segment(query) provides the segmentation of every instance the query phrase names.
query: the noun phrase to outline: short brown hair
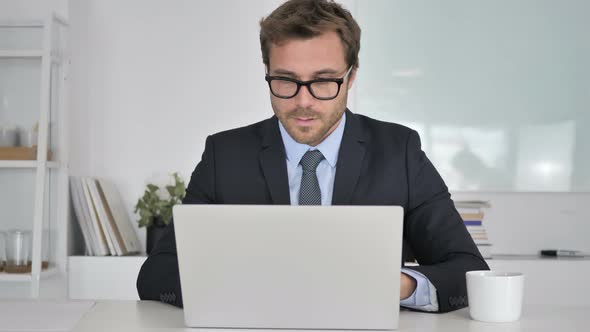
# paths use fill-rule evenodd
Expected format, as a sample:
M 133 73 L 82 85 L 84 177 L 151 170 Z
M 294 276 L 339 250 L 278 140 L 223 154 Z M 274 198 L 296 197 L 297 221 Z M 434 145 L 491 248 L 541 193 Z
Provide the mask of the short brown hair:
M 269 55 L 271 44 L 278 44 L 289 39 L 309 39 L 330 31 L 334 31 L 338 33 L 345 49 L 345 58 L 349 66 L 357 68 L 359 64 L 358 57 L 360 49 L 360 41 L 361 29 L 348 10 L 332 0 L 289 0 L 277 8 L 268 16 L 260 21 L 260 39 L 263 62 L 269 69 Z

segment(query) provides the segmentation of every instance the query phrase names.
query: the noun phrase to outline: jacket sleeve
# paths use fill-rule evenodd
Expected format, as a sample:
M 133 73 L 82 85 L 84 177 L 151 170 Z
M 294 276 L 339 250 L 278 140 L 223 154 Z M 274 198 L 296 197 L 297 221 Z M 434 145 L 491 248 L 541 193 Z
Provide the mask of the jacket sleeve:
M 140 270 L 137 280 L 137 290 L 141 300 L 153 300 L 165 302 L 179 307 L 183 306 L 174 229 L 174 225 L 172 221 L 166 228 L 165 232 L 159 241 L 155 244 L 154 248 Z M 212 137 L 207 137 L 205 148 L 202 159 L 193 172 L 182 204 L 215 204 L 215 185 L 214 150 Z
M 436 287 L 439 312 L 447 312 L 468 306 L 465 273 L 472 270 L 489 270 L 488 266 L 475 245 L 454 205 L 447 187 L 439 174 L 421 149 L 420 136 L 413 130 L 408 136 L 406 150 L 406 168 L 408 176 L 408 203 L 404 220 L 404 236 L 419 265 L 406 268 L 421 272 Z

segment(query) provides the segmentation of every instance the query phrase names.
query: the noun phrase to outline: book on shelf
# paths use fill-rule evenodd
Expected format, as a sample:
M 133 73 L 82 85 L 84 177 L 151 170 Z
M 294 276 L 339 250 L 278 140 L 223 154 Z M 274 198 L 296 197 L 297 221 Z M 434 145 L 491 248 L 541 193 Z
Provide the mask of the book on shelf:
M 100 256 L 113 255 L 119 256 L 132 254 L 140 252 L 140 242 L 124 207 L 120 194 L 114 185 L 107 180 L 88 177 L 71 177 L 70 186 L 75 215 L 82 232 L 86 248 L 86 255 Z
M 140 252 L 141 248 L 141 245 L 134 228 L 132 222 L 129 218 L 121 196 L 114 184 L 104 179 L 97 179 L 97 184 L 100 195 L 108 208 L 106 212 L 109 219 L 117 233 L 117 238 L 122 251 L 123 255 L 131 254 Z
M 485 233 L 486 231 L 485 227 L 481 224 L 477 225 L 473 225 L 465 224 L 466 227 L 469 233 Z
M 481 211 L 480 209 L 492 207 L 488 201 L 474 200 L 462 200 L 460 201 L 455 201 L 455 206 L 457 209 L 474 210 Z M 479 213 L 477 212 L 469 212 L 472 213 Z
M 95 242 L 95 236 L 91 225 L 89 221 L 89 217 L 87 211 L 83 211 L 83 205 L 81 196 L 80 191 L 79 179 L 72 176 L 69 183 L 70 187 L 71 199 L 74 212 L 82 233 L 85 245 L 85 254 L 91 256 L 98 255 L 99 251 Z
M 105 236 L 106 241 L 111 255 L 121 256 L 122 254 L 121 248 L 119 247 L 117 242 L 116 237 L 115 231 L 112 226 L 107 215 L 106 208 L 103 203 L 104 203 L 99 194 L 95 179 L 87 177 L 83 179 L 86 185 L 87 185 L 96 214 L 97 219 L 100 224 Z
M 470 226 L 474 226 L 474 227 L 478 226 L 482 226 L 482 220 L 469 220 L 463 219 L 464 224 L 469 227 Z
M 91 240 L 88 242 L 84 242 L 87 249 L 87 253 L 97 256 L 104 256 L 109 254 L 108 249 L 103 241 L 104 237 L 100 225 L 96 222 L 96 218 L 91 218 L 91 210 L 90 208 L 92 204 L 88 202 L 85 185 L 82 178 L 76 177 L 71 177 L 70 182 L 71 192 L 72 196 L 78 199 L 73 199 L 75 216 L 82 231 L 87 230 L 87 237 Z M 75 207 L 77 203 L 78 208 Z
M 81 206 L 78 195 L 77 188 L 72 178 L 69 183 L 70 189 L 70 193 L 71 201 L 74 211 L 77 220 L 84 240 L 85 248 L 85 254 L 90 256 L 94 255 L 94 245 L 92 245 L 89 230 L 87 227 L 87 224 L 85 220 L 81 220 L 84 219 Z
M 111 253 L 109 245 L 107 238 L 106 230 L 103 229 L 103 227 L 98 218 L 96 209 L 85 178 L 80 178 L 81 189 L 84 195 L 84 201 L 86 205 L 86 208 L 89 213 L 90 218 L 90 222 L 94 229 L 97 237 L 97 242 L 99 245 L 99 251 L 101 256 L 110 255 Z
M 488 237 L 487 231 L 484 225 L 484 217 L 485 209 L 491 207 L 490 203 L 486 201 L 455 201 L 455 206 L 461 217 L 466 228 L 484 259 L 487 259 L 491 258 L 492 243 Z
M 487 239 L 487 234 L 486 232 L 482 232 L 474 233 L 470 232 L 470 234 L 474 240 L 479 239 Z
M 484 216 L 483 212 L 478 212 L 480 213 L 460 213 L 461 216 L 463 220 L 466 220 L 479 221 L 483 220 L 483 216 Z M 459 207 L 458 209 L 460 209 Z

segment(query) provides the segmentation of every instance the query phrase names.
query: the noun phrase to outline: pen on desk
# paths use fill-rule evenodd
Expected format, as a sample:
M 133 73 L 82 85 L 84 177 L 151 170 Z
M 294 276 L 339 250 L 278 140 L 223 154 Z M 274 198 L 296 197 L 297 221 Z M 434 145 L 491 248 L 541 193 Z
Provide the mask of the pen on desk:
M 581 251 L 575 250 L 569 250 L 550 249 L 546 250 L 541 250 L 540 252 L 541 256 L 562 257 L 583 257 L 584 255 Z

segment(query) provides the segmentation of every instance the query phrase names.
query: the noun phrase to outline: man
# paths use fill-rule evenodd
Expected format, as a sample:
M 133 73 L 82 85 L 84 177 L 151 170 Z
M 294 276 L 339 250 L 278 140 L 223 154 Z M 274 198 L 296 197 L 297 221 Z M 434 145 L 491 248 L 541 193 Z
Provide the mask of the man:
M 404 248 L 410 248 L 421 266 L 402 268 L 400 304 L 411 309 L 435 312 L 446 312 L 467 306 L 465 271 L 488 269 L 453 205 L 446 185 L 422 151 L 418 134 L 411 129 L 395 124 L 382 122 L 352 113 L 346 108 L 348 92 L 356 77 L 360 44 L 360 29 L 350 13 L 334 2 L 323 0 L 292 0 L 283 4 L 261 22 L 260 41 L 274 116 L 256 124 L 208 136 L 202 158 L 192 175 L 183 204 L 248 204 L 399 205 L 404 207 Z M 156 246 L 140 271 L 137 287 L 141 299 L 160 300 L 182 307 L 173 225 Z

